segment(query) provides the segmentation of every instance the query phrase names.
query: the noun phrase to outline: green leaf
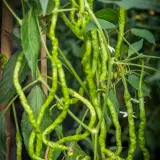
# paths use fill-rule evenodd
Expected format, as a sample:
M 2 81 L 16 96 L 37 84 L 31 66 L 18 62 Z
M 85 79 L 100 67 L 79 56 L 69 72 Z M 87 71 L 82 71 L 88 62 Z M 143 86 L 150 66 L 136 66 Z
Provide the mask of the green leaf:
M 120 51 L 121 59 L 126 53 L 127 55 L 128 49 L 127 44 L 126 46 L 123 42 L 120 49 Z
M 141 39 L 140 41 L 136 42 L 135 43 L 131 44 L 131 46 L 129 46 L 129 50 L 128 50 L 128 56 L 130 56 L 142 49 L 143 46 L 143 39 Z M 132 47 L 131 47 L 132 46 Z M 134 48 L 134 49 L 133 49 Z
M 50 15 L 52 13 L 54 6 L 54 1 L 50 0 L 49 0 L 47 9 L 46 14 L 46 15 Z
M 114 106 L 118 116 L 119 113 L 119 105 L 116 94 L 115 94 L 113 90 L 110 90 L 109 95 L 108 95 Z
M 49 1 L 50 0 L 39 0 L 40 2 L 43 13 L 43 16 L 47 15 L 46 14 L 47 9 Z
M 102 19 L 97 18 L 97 20 L 100 25 L 102 29 L 112 29 L 117 28 L 115 27 L 117 26 L 112 23 Z M 86 27 L 86 32 L 87 32 L 94 29 L 98 29 L 98 28 L 94 20 L 92 18 L 88 23 Z
M 118 3 L 118 5 L 127 9 L 135 8 L 142 9 L 151 9 L 156 11 L 160 11 L 159 7 L 160 9 L 160 7 L 159 3 L 154 2 L 151 0 L 123 0 L 119 2 L 116 2 L 117 5 Z
M 71 147 L 73 151 L 73 156 L 69 156 L 68 155 L 67 160 L 78 160 L 76 159 L 80 158 L 83 159 L 81 158 L 86 158 L 86 160 L 90 160 L 90 159 L 86 154 L 81 148 L 78 144 L 77 142 L 71 142 L 70 148 Z
M 53 156 L 52 160 L 58 160 L 58 158 L 60 155 L 62 151 L 59 149 L 55 149 L 52 155 L 53 155 L 52 158 Z
M 160 81 L 160 71 L 155 72 L 153 75 L 152 75 L 146 78 L 146 81 L 149 83 L 151 83 L 155 81 Z
M 63 137 L 63 129 L 62 125 L 58 125 L 55 129 L 57 135 L 59 139 Z
M 6 126 L 5 121 L 5 116 L 3 116 L 3 117 L 0 121 L 0 160 L 6 160 L 7 149 L 6 148 L 6 134 L 5 130 Z M 0 111 L 0 115 L 1 117 L 1 113 Z
M 149 31 L 145 29 L 141 29 L 133 28 L 130 30 L 137 36 L 141 37 L 145 39 L 149 42 L 155 45 L 156 44 L 155 41 L 153 34 Z
M 36 119 L 40 111 L 40 109 L 44 103 L 46 99 L 46 97 L 43 91 L 39 85 L 35 85 L 32 89 L 30 93 L 27 98 L 28 102 L 30 106 L 33 111 L 35 117 Z M 28 148 L 27 145 L 28 147 L 28 142 L 29 136 L 33 128 L 31 125 L 29 120 L 28 117 L 27 112 L 26 114 L 25 110 L 22 116 L 22 119 L 21 123 L 22 133 L 24 141 L 24 143 L 26 147 L 27 148 Z M 41 131 L 42 131 L 48 126 L 52 123 L 52 120 L 49 113 L 49 110 L 46 110 L 45 114 L 40 127 Z
M 40 35 L 38 29 L 37 23 L 36 21 L 36 17 L 32 8 L 31 9 L 25 16 L 23 20 L 21 31 L 22 43 L 24 54 L 26 58 L 30 68 L 31 68 L 32 74 L 32 78 L 35 79 L 36 75 L 36 70 L 38 57 L 39 53 L 40 45 Z
M 142 9 L 150 9 L 154 10 L 158 12 L 160 12 L 160 4 L 158 2 L 154 2 L 151 0 L 127 0 L 115 1 L 99 0 L 100 2 L 107 3 L 113 3 L 119 5 L 119 6 L 124 8 L 127 9 L 135 8 Z
M 102 9 L 96 12 L 95 14 L 97 18 L 106 20 L 107 21 L 116 22 L 117 24 L 118 20 L 118 15 L 116 11 L 112 9 L 108 8 L 103 8 L 105 9 Z
M 1 81 L 0 82 L 0 104 L 4 103 L 5 102 L 11 98 L 16 92 L 16 89 L 14 88 L 13 81 L 13 73 L 18 56 L 20 52 L 18 52 L 11 56 L 11 57 L 7 63 L 4 69 L 3 73 L 3 77 Z M 21 70 L 20 69 L 19 80 L 21 84 L 25 79 L 29 71 L 29 69 L 28 65 L 26 61 L 26 59 L 24 59 L 22 63 Z
M 139 89 L 139 77 L 138 77 L 134 75 L 129 75 L 128 77 L 128 81 L 133 88 L 137 90 Z M 148 88 L 144 82 L 143 81 L 142 87 L 144 94 L 144 96 L 150 96 L 150 91 L 149 86 Z
M 76 42 L 75 40 L 71 39 L 69 39 L 66 43 L 67 46 L 71 48 L 72 52 L 75 57 L 80 58 L 83 56 L 83 52 L 81 52 L 82 49 L 81 48 Z

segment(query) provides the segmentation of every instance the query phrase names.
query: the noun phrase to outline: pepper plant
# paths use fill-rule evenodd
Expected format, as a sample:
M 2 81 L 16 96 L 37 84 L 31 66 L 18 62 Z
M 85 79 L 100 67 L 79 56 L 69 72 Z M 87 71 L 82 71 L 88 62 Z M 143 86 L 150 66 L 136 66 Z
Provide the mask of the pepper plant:
M 0 103 L 9 102 L 5 109 L 0 113 L 1 127 L 5 127 L 4 118 L 5 113 L 12 105 L 16 127 L 16 149 L 17 160 L 23 159 L 22 154 L 22 143 L 24 143 L 30 158 L 34 160 L 42 160 L 46 159 L 50 160 L 59 158 L 69 160 L 87 160 L 91 159 L 98 160 L 121 160 L 123 159 L 130 160 L 134 159 L 136 148 L 139 146 L 145 160 L 150 160 L 150 155 L 145 143 L 145 127 L 146 121 L 144 97 L 148 94 L 146 90 L 145 77 L 153 73 L 159 71 L 149 64 L 149 59 L 159 59 L 159 57 L 145 54 L 138 52 L 142 49 L 144 41 L 148 41 L 151 45 L 155 45 L 155 40 L 151 32 L 145 29 L 133 28 L 127 28 L 127 10 L 133 7 L 144 9 L 151 9 L 159 12 L 158 4 L 148 1 L 141 5 L 142 0 L 136 1 L 127 0 L 115 1 L 99 0 L 99 3 L 111 3 L 111 7 L 114 5 L 115 11 L 111 8 L 105 8 L 95 11 L 94 8 L 95 0 L 68 0 L 64 1 L 58 0 L 33 0 L 21 1 L 23 17 L 21 20 L 4 0 L 3 1 L 18 22 L 21 29 L 20 50 L 13 54 L 8 63 L 3 53 L 0 56 L 3 60 L 2 69 L 4 68 L 3 73 L 3 77 L 0 83 L 0 92 L 1 94 Z M 82 50 L 81 63 L 84 75 L 80 76 L 73 66 L 61 47 L 57 30 L 59 21 L 62 21 L 65 26 L 71 31 L 74 36 L 82 45 Z M 120 113 L 125 113 L 127 117 L 129 133 L 128 135 L 129 143 L 127 150 L 127 154 L 123 154 L 125 147 L 122 140 L 123 133 L 121 129 Z M 66 136 L 62 130 L 64 121 L 69 114 L 77 124 L 77 128 L 73 127 L 73 132 Z M 123 86 L 123 94 L 126 111 L 124 112 L 118 106 L 116 93 L 119 85 Z M 18 97 L 24 110 L 21 122 L 21 126 L 19 126 L 17 121 L 15 101 Z M 51 74 L 45 75 L 41 73 L 39 62 L 45 58 L 51 65 Z M 107 144 L 107 136 L 111 127 L 114 128 L 115 145 L 113 150 Z M 139 129 L 135 128 L 135 123 L 133 103 L 135 100 L 139 109 L 139 115 L 135 114 L 140 120 Z M 78 143 L 88 140 L 92 147 L 90 154 L 85 153 Z M 66 77 L 70 73 L 78 83 L 76 89 L 68 84 Z M 48 57 L 39 57 L 41 40 L 45 48 Z M 134 35 L 141 38 L 141 40 L 131 44 L 127 38 Z M 0 158 L 5 160 L 5 144 L 0 144 L 1 152 Z M 79 103 L 84 108 L 83 116 L 77 116 Z M 41 86 L 42 86 L 43 84 L 50 93 L 46 96 Z M 50 48 L 43 38 L 43 34 L 47 35 L 47 42 L 50 42 Z M 24 86 L 27 75 L 31 75 L 28 84 Z M 112 35 L 116 37 L 116 43 L 111 41 Z M 42 19 L 46 19 L 47 24 L 43 26 Z M 51 137 L 55 132 L 58 138 Z M 135 90 L 135 95 L 130 91 L 131 89 Z M 30 91 L 27 95 L 25 90 Z M 53 112 L 56 108 L 57 114 Z M 77 112 L 73 113 L 72 108 Z M 124 46 L 128 49 L 124 51 Z M 48 83 L 44 80 L 48 78 Z M 5 133 L 1 136 L 5 137 Z

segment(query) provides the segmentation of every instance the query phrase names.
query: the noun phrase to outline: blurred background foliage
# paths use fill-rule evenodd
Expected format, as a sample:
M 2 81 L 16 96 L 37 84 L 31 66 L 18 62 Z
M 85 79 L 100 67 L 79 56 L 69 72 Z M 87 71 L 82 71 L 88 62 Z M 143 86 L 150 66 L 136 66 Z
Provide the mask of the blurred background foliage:
M 153 72 L 149 71 L 150 76 L 146 76 L 145 79 L 149 93 L 145 98 L 145 105 L 147 121 L 145 135 L 147 147 L 149 150 L 152 160 L 158 160 L 160 148 L 160 72 Z M 134 8 L 127 11 L 126 20 L 126 31 L 132 28 L 141 28 L 146 29 L 152 32 L 155 38 L 156 44 L 155 46 L 150 43 L 144 40 L 144 45 L 140 52 L 144 54 L 160 56 L 160 16 L 159 12 L 149 9 L 142 9 L 144 10 Z M 81 59 L 83 55 L 83 42 L 77 39 L 71 31 L 65 25 L 59 16 L 56 32 L 59 41 L 60 47 L 64 52 L 66 56 L 74 67 L 76 71 L 82 79 L 84 74 L 82 70 Z M 99 18 L 106 19 L 116 25 L 118 24 L 118 7 L 114 4 L 103 3 L 95 0 L 94 6 L 94 10 L 98 18 L 98 11 L 104 8 L 108 8 L 108 14 L 104 14 L 104 16 Z M 128 126 L 127 119 L 123 117 L 123 115 L 119 113 L 119 119 L 122 129 L 123 155 L 126 156 L 129 141 L 128 136 Z M 20 49 L 20 27 L 15 20 L 14 25 L 13 35 L 11 35 L 13 39 L 13 53 Z M 75 122 L 68 116 L 63 125 L 63 134 L 66 135 L 70 134 L 74 132 L 78 125 L 76 122 Z M 79 84 L 64 64 L 67 82 L 69 87 L 73 88 L 78 91 Z M 115 147 L 115 133 L 114 128 L 111 124 L 107 137 L 107 146 L 114 151 Z M 120 111 L 126 111 L 125 106 L 123 100 L 123 89 L 120 83 L 116 86 L 118 101 Z M 71 110 L 72 110 L 74 114 L 80 117 L 84 115 L 84 108 L 80 102 L 77 106 L 71 106 Z M 92 146 L 90 139 L 86 139 L 86 140 L 79 144 L 87 154 L 91 154 Z M 135 118 L 135 123 L 137 131 L 139 126 L 139 110 L 138 105 L 135 100 L 133 102 L 134 115 L 138 118 Z M 111 46 L 115 47 L 117 38 L 117 34 L 114 29 L 108 31 Z M 12 1 L 12 6 L 15 12 L 22 18 L 22 13 L 21 6 L 19 1 Z M 136 37 L 130 32 L 126 33 L 126 38 L 131 44 L 140 40 L 141 39 Z M 160 70 L 160 60 L 146 59 L 154 67 Z M 121 49 L 121 54 L 124 58 L 128 51 L 128 46 L 125 41 Z M 19 121 L 21 121 L 21 116 L 23 111 L 18 100 L 17 103 L 17 109 Z M 137 148 L 134 159 L 139 160 L 143 159 L 142 153 L 140 151 L 138 147 Z M 41 12 L 40 5 L 37 0 L 31 0 L 35 3 L 37 13 Z M 133 99 L 137 100 L 137 94 L 136 96 L 135 91 L 130 85 L 130 91 L 132 95 Z M 46 24 L 47 25 L 43 26 L 42 25 L 44 33 L 48 30 L 49 22 L 48 20 Z M 55 113 L 53 115 L 55 118 L 59 111 L 55 109 L 51 111 Z M 51 49 L 51 45 L 49 40 L 47 40 L 47 45 L 50 51 Z M 51 68 L 49 61 L 48 64 L 48 74 L 50 74 Z M 24 159 L 30 159 L 24 154 L 26 154 L 25 150 L 23 154 Z M 48 12 L 52 11 L 52 5 L 49 5 Z M 160 0 L 151 0 L 153 3 L 156 2 L 160 3 Z M 61 4 L 65 4 L 67 0 L 61 0 Z M 54 139 L 57 137 L 53 134 L 52 138 Z M 47 21 L 51 16 L 46 16 Z M 24 83 L 28 83 L 27 79 Z

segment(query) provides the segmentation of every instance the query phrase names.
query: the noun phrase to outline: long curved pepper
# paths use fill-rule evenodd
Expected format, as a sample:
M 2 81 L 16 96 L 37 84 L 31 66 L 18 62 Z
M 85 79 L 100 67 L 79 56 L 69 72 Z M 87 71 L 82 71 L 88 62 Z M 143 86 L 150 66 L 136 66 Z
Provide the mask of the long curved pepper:
M 69 89 L 69 93 L 72 94 L 70 95 L 76 98 L 82 102 L 89 108 L 90 112 L 90 121 L 88 125 L 88 127 L 92 129 L 94 126 L 96 119 L 96 113 L 94 108 L 90 102 L 79 94 L 71 89 Z M 67 141 L 78 141 L 83 139 L 87 137 L 90 133 L 87 131 L 86 131 L 82 134 L 81 134 L 70 136 L 65 137 L 61 139 L 57 142 L 58 144 L 63 143 Z M 93 131 L 91 134 L 97 133 L 96 132 L 96 131 L 94 128 Z
M 138 94 L 139 100 L 140 116 L 140 121 L 141 119 L 140 124 L 139 130 L 138 134 L 139 132 L 138 136 L 139 140 L 140 148 L 143 153 L 144 157 L 145 160 L 149 160 L 150 158 L 149 152 L 148 151 L 146 147 L 145 146 L 145 142 L 144 133 L 146 122 L 145 110 L 144 103 L 144 96 L 142 87 L 142 83 L 144 71 L 144 61 L 142 61 L 142 68 L 140 78 L 139 85 Z
M 22 105 L 25 111 L 27 112 L 29 120 L 31 124 L 38 133 L 39 131 L 39 129 L 36 121 L 32 110 L 27 101 L 27 99 L 23 91 L 19 81 L 19 74 L 21 67 L 24 56 L 23 52 L 21 52 L 18 57 L 14 71 L 13 78 L 13 82 L 15 87 L 20 99 Z
M 123 69 L 121 72 L 122 80 L 124 87 L 124 98 L 127 109 L 128 115 L 129 132 L 130 138 L 130 145 L 127 158 L 126 159 L 126 160 L 130 160 L 133 159 L 134 154 L 136 147 L 136 137 L 135 130 L 134 119 L 132 115 L 133 114 L 133 110 L 132 106 L 130 93 L 129 93 L 127 84 L 126 80 L 124 76 Z

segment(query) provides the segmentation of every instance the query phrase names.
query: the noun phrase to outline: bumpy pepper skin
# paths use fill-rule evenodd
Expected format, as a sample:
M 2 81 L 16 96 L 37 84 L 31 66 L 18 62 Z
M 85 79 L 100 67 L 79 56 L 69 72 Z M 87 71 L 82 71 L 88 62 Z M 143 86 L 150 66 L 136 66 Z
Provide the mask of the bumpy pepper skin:
M 127 158 L 126 159 L 126 160 L 130 160 L 133 159 L 134 154 L 136 147 L 136 137 L 135 130 L 134 119 L 132 115 L 133 114 L 133 110 L 132 106 L 130 92 L 129 94 L 127 83 L 125 78 L 124 75 L 123 71 L 122 70 L 121 74 L 124 87 L 124 98 L 127 109 L 128 115 L 129 132 L 130 138 L 130 145 Z
M 144 71 L 144 61 L 142 61 L 142 67 L 140 79 L 139 84 L 138 96 L 139 100 L 140 117 L 140 121 L 141 119 L 140 123 L 138 135 L 139 140 L 140 148 L 143 153 L 144 157 L 145 160 L 149 160 L 150 158 L 149 153 L 146 147 L 145 146 L 145 142 L 144 133 L 146 122 L 145 110 L 144 103 L 144 96 L 143 92 L 142 83 Z

